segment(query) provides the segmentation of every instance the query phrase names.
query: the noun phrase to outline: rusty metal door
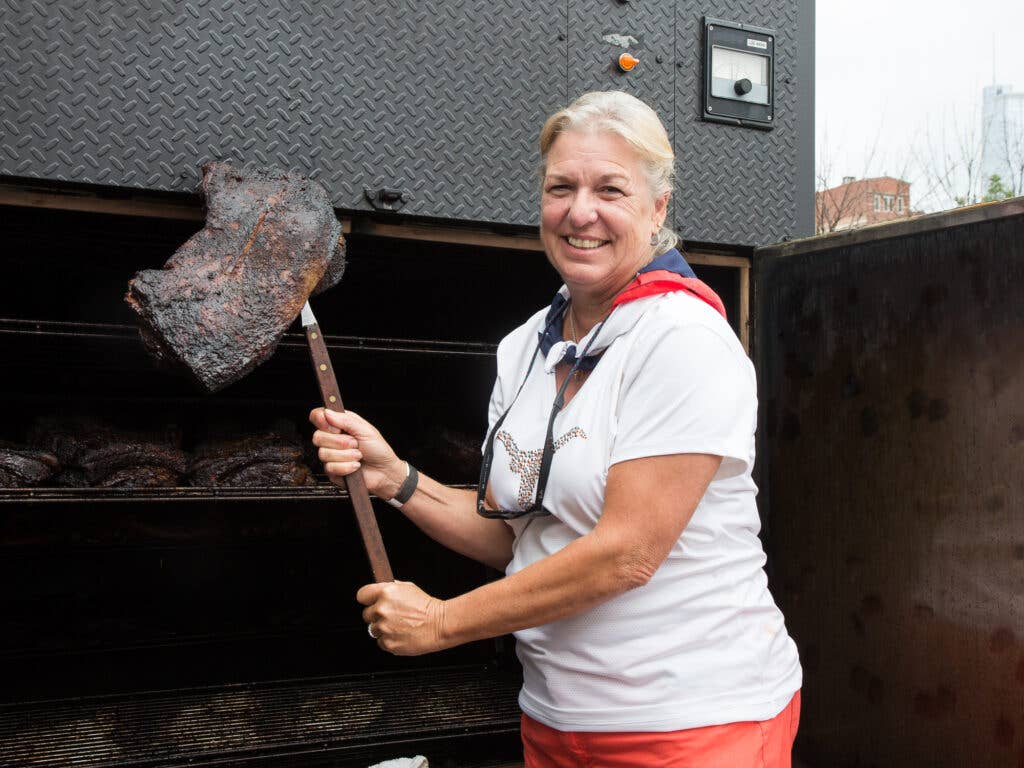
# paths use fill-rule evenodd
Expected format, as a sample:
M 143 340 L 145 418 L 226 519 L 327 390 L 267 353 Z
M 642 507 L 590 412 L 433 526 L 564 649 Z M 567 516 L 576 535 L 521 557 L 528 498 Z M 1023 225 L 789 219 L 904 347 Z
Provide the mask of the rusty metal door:
M 805 673 L 803 715 L 797 753 L 808 766 L 977 766 L 1018 768 L 1024 761 L 1024 198 L 867 230 L 759 249 L 755 254 L 754 335 L 761 396 L 760 463 L 761 505 L 773 590 L 800 649 Z

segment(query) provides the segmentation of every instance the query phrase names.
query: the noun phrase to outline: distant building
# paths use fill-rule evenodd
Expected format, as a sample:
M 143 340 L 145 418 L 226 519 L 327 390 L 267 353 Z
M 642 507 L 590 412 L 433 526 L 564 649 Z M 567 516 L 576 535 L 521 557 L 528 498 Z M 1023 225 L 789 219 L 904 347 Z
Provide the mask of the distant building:
M 1006 188 L 1016 194 L 1024 194 L 1024 92 L 1013 92 L 1012 87 L 1004 85 L 993 85 L 983 88 L 982 123 L 982 153 L 981 168 L 982 190 L 986 189 L 992 175 L 998 175 Z
M 849 176 L 843 178 L 843 183 L 835 187 L 816 193 L 816 232 L 821 233 L 854 228 L 911 216 L 910 190 L 911 183 L 888 176 L 858 180 Z

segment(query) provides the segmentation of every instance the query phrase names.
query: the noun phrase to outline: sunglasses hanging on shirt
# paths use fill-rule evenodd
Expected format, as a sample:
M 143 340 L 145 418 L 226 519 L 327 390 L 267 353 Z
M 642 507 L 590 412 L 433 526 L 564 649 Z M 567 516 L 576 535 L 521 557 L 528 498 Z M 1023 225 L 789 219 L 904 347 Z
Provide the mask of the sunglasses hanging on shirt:
M 582 354 L 577 354 L 572 366 L 555 397 L 548 420 L 536 489 L 533 502 L 528 508 L 521 510 L 499 510 L 489 509 L 486 505 L 486 492 L 494 456 L 494 441 L 499 430 L 518 398 L 528 379 L 541 348 L 540 341 L 532 357 L 525 376 L 512 402 L 496 422 L 488 438 L 482 462 L 480 478 L 477 491 L 477 513 L 483 517 L 493 519 L 517 519 L 528 515 L 535 516 L 550 514 L 543 506 L 543 501 L 554 453 L 553 427 L 556 416 L 564 406 L 564 397 L 567 386 L 579 369 L 607 319 L 606 316 L 594 330 Z M 543 337 L 552 323 L 563 317 L 564 313 L 549 321 L 541 335 Z

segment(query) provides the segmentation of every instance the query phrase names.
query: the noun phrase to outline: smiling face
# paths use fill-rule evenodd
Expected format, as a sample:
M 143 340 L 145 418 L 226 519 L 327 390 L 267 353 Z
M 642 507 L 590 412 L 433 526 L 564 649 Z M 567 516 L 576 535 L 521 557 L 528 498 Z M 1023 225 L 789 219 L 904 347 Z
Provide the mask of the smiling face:
M 613 133 L 569 131 L 556 137 L 547 155 L 541 203 L 541 239 L 549 260 L 560 275 L 575 298 L 585 295 L 589 300 L 603 302 L 611 300 L 651 258 L 650 237 L 659 230 L 666 215 L 669 192 L 654 199 L 638 155 L 623 138 Z

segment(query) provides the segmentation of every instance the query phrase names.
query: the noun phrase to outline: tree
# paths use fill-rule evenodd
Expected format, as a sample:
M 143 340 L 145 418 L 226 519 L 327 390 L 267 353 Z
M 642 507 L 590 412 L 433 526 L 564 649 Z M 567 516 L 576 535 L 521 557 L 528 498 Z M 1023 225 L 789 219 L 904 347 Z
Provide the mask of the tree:
M 965 120 L 955 107 L 940 117 L 936 128 L 934 120 L 930 119 L 926 122 L 924 143 L 917 146 L 914 152 L 915 163 L 927 180 L 927 187 L 920 200 L 930 202 L 938 210 L 975 204 L 980 201 L 981 193 L 982 130 L 971 120 Z
M 999 144 L 997 149 L 1010 173 L 1009 178 L 998 175 L 985 175 L 983 157 L 985 137 L 993 128 L 991 115 L 987 125 L 982 121 L 967 120 L 954 106 L 938 118 L 928 116 L 925 132 L 925 142 L 914 150 L 915 163 L 928 182 L 927 189 L 918 199 L 933 211 L 997 200 L 1024 194 L 1024 123 L 1009 121 L 997 133 Z M 980 112 L 976 104 L 972 111 Z
M 998 173 L 990 176 L 988 189 L 985 194 L 981 199 L 981 202 L 993 202 L 1014 197 L 1014 190 L 1004 185 Z
M 1000 150 L 1006 168 L 1009 172 L 1008 178 L 1000 180 L 1004 189 L 1009 193 L 1006 197 L 1024 195 L 1024 122 L 1014 126 L 1008 124 L 1002 133 L 1002 140 Z
M 872 208 L 870 198 L 872 191 L 864 180 L 889 174 L 877 171 L 881 163 L 876 163 L 877 150 L 882 136 L 881 122 L 873 140 L 866 148 L 865 156 L 859 177 L 843 176 L 843 184 L 836 184 L 836 158 L 843 155 L 829 144 L 827 130 L 823 130 L 817 150 L 816 174 L 815 215 L 816 234 L 823 234 L 843 229 L 851 229 L 865 226 L 878 218 L 869 213 Z M 911 215 L 909 194 L 911 183 L 906 181 L 910 168 L 910 156 L 904 153 L 901 169 L 897 175 L 896 196 L 908 200 L 902 215 Z

